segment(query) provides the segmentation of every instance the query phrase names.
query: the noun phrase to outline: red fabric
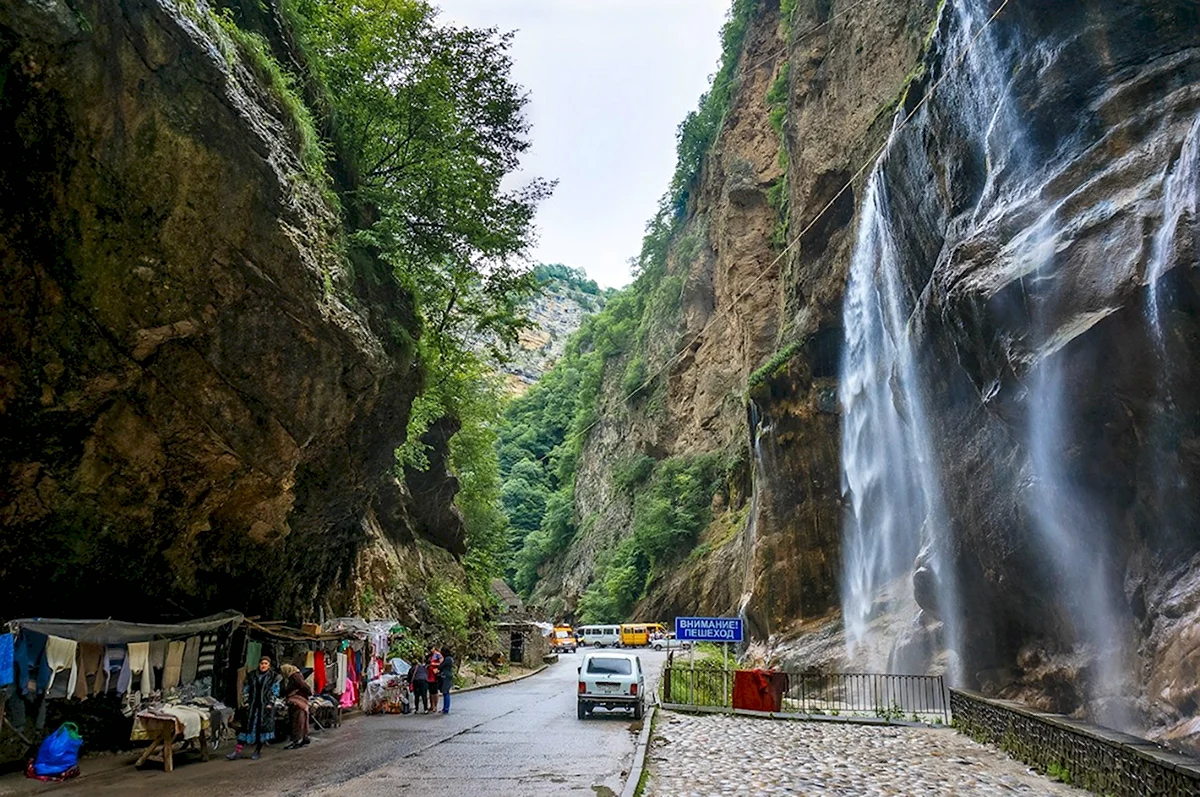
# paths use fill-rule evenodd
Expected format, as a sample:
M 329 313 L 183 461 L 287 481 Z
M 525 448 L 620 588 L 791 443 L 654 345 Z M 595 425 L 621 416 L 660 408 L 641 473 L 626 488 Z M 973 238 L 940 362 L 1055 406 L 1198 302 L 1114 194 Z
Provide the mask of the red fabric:
M 427 680 L 432 683 L 438 681 L 440 669 L 443 659 L 441 653 L 433 653 L 427 666 Z
M 734 672 L 733 708 L 769 712 L 777 712 L 781 710 L 783 692 L 786 690 L 786 674 L 758 669 L 754 670 L 739 670 Z
M 325 653 L 321 650 L 315 651 L 313 673 L 315 690 L 317 694 L 323 693 L 326 684 Z

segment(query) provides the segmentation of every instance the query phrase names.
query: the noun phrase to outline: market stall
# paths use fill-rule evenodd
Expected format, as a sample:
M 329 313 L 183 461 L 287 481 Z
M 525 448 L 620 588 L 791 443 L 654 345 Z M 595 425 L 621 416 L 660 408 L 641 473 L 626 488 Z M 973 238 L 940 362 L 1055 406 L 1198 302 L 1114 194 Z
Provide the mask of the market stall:
M 137 764 L 141 764 L 158 752 L 168 772 L 173 766 L 173 749 L 177 740 L 207 756 L 208 747 L 221 737 L 234 712 L 217 696 L 227 689 L 229 680 L 221 664 L 221 653 L 228 649 L 232 635 L 244 619 L 240 613 L 231 611 L 182 623 L 168 624 L 131 623 L 107 619 L 88 620 L 28 618 L 8 622 L 8 632 L 0 635 L 0 687 L 7 697 L 1 709 L 6 727 L 28 744 L 44 732 L 50 715 L 54 724 L 89 700 L 133 722 L 129 739 L 151 743 Z

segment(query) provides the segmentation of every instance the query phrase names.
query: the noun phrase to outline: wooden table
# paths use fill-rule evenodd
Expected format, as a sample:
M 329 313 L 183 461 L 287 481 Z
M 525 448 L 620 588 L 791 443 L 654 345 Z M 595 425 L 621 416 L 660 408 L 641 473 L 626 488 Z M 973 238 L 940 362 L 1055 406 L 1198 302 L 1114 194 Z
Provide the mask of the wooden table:
M 149 739 L 151 743 L 143 752 L 135 763 L 135 767 L 139 767 L 149 760 L 161 761 L 166 772 L 173 772 L 173 750 L 177 735 L 175 719 L 137 717 L 130 740 L 140 740 Z M 208 729 L 202 727 L 199 737 L 199 747 L 202 760 L 206 762 L 209 760 Z

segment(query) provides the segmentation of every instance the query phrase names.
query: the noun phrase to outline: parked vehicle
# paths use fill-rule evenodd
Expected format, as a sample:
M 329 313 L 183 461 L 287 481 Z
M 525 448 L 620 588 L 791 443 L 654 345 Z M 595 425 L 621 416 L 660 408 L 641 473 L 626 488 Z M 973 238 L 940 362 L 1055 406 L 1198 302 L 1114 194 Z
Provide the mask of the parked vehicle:
M 687 649 L 692 647 L 691 641 L 679 641 L 673 631 L 667 633 L 659 633 L 651 635 L 650 646 L 655 650 Z
M 636 654 L 612 651 L 587 651 L 579 668 L 577 708 L 579 719 L 584 720 L 596 708 L 631 710 L 636 721 L 642 719 L 645 711 L 645 678 L 640 659 Z
M 577 635 L 580 646 L 590 646 L 595 648 L 608 647 L 619 647 L 621 642 L 619 625 L 594 625 L 581 627 L 577 631 Z
M 620 625 L 620 644 L 624 647 L 642 647 L 649 645 L 651 633 L 666 633 L 665 627 L 658 623 L 635 623 Z
M 578 644 L 575 633 L 571 626 L 567 625 L 560 625 L 555 627 L 550 640 L 552 649 L 556 652 L 575 652 Z

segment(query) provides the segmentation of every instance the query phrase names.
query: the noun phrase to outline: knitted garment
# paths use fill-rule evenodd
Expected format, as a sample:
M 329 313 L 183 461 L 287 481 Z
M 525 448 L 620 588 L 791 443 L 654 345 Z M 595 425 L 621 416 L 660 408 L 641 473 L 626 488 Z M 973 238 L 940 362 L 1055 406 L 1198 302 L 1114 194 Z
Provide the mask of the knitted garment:
M 67 687 L 67 694 L 71 696 L 75 691 L 78 671 L 75 665 L 77 646 L 78 642 L 50 635 L 46 645 L 46 661 L 51 671 L 50 677 L 44 691 L 48 692 L 53 685 L 57 674 L 65 670 L 70 670 L 70 674 Z

